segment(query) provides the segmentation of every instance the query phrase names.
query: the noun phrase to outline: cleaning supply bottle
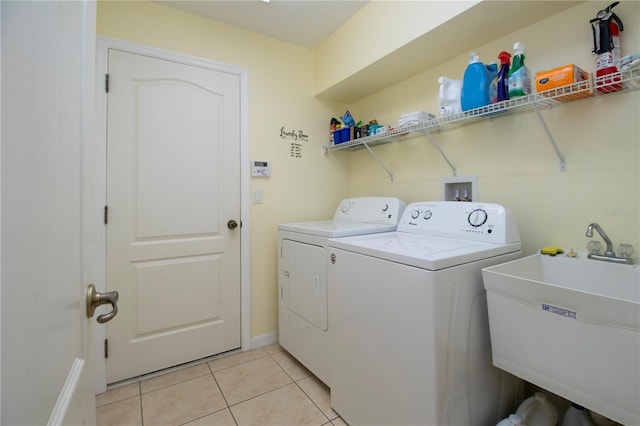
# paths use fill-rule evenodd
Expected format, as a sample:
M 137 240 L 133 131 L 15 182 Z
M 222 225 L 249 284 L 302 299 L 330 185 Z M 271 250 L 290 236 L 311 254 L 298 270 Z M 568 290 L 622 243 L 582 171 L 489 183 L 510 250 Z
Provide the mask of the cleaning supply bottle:
M 497 87 L 498 77 L 498 68 L 497 63 L 493 62 L 486 66 L 487 70 L 488 92 L 489 99 L 489 103 L 496 103 L 498 100 L 497 91 L 498 85 Z
M 522 422 L 528 426 L 555 426 L 558 421 L 558 414 L 557 410 L 547 399 L 546 395 L 540 392 L 536 392 L 533 396 L 526 399 L 517 409 L 516 413 L 522 420 Z
M 589 412 L 583 407 L 574 403 L 567 409 L 564 415 L 560 426 L 595 426 L 595 424 L 591 417 Z
M 462 81 L 441 76 L 438 80 L 439 85 L 440 85 L 438 97 L 438 105 L 441 117 L 455 114 L 462 112 L 461 101 Z
M 497 85 L 497 101 L 499 102 L 509 100 L 509 74 L 510 62 L 511 54 L 503 50 L 498 56 L 500 60 L 501 65 L 499 71 Z
M 475 52 L 470 55 L 470 62 L 464 73 L 461 96 L 461 106 L 463 111 L 467 111 L 476 108 L 482 107 L 490 103 L 489 86 L 491 81 L 488 81 L 487 68 L 480 62 L 479 57 Z
M 514 52 L 513 65 L 509 72 L 509 90 L 508 94 L 510 98 L 531 94 L 531 80 L 529 71 L 524 62 L 525 57 L 524 52 L 524 45 L 517 41 L 514 45 Z
M 501 420 L 496 426 L 526 426 L 522 421 L 522 420 L 518 415 L 514 414 L 510 414 L 509 416 Z

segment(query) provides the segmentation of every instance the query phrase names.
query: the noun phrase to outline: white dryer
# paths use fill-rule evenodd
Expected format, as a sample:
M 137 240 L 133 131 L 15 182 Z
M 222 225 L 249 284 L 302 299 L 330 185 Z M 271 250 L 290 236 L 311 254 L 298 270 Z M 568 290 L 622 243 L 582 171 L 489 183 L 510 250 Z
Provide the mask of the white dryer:
M 330 285 L 327 279 L 327 254 L 329 238 L 394 231 L 405 206 L 404 202 L 396 198 L 384 197 L 347 198 L 339 204 L 332 220 L 282 224 L 278 225 L 279 340 L 280 345 L 330 387 L 329 356 L 328 296 Z
M 518 379 L 492 366 L 486 299 L 481 274 L 481 268 L 521 257 L 521 245 L 515 219 L 509 211 L 496 204 L 460 202 L 419 202 L 408 205 L 395 232 L 331 240 L 328 276 L 332 285 L 329 297 L 331 400 L 332 407 L 351 425 L 493 425 L 516 408 L 522 384 Z

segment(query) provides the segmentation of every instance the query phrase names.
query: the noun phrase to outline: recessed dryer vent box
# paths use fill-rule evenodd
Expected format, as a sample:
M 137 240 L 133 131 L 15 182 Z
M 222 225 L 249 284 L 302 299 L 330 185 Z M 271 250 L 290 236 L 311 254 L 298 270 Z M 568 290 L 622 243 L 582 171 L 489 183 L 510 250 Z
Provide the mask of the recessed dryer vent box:
M 442 199 L 445 201 L 478 201 L 477 176 L 472 176 L 470 177 L 448 177 L 442 178 Z

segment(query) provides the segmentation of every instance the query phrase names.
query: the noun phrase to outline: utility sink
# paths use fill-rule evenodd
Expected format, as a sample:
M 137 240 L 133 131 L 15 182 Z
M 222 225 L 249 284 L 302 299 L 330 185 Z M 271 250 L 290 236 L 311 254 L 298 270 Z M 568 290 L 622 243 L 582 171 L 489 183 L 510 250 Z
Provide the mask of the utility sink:
M 560 255 L 554 257 L 537 254 L 482 270 L 487 299 L 493 359 L 494 365 L 528 381 L 623 424 L 640 425 L 640 267 L 636 265 L 623 265 L 588 259 L 586 253 L 579 252 L 576 257 Z

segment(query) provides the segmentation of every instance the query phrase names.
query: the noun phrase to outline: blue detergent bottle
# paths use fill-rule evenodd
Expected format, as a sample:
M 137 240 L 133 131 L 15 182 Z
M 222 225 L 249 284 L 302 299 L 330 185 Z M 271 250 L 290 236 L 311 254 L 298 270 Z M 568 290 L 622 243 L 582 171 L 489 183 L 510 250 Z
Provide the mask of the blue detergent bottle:
M 490 96 L 490 89 L 491 81 L 488 74 L 488 69 L 484 64 L 480 62 L 478 54 L 472 53 L 470 56 L 470 62 L 464 74 L 461 95 L 461 105 L 463 112 L 488 105 L 491 101 Z

